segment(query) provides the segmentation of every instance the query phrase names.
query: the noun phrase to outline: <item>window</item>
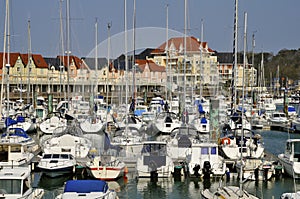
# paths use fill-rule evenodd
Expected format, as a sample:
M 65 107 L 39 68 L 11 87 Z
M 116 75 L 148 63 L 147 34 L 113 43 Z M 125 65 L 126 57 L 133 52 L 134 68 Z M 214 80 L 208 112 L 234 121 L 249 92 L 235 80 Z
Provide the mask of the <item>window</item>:
M 21 194 L 21 180 L 15 180 L 7 179 L 3 179 L 5 180 L 0 180 L 0 185 L 1 189 L 2 189 L 9 194 Z M 26 187 L 25 189 L 27 190 Z
M 211 154 L 216 155 L 217 151 L 216 147 L 212 147 L 211 150 Z
M 208 147 L 205 147 L 201 148 L 201 154 L 206 155 L 208 154 Z

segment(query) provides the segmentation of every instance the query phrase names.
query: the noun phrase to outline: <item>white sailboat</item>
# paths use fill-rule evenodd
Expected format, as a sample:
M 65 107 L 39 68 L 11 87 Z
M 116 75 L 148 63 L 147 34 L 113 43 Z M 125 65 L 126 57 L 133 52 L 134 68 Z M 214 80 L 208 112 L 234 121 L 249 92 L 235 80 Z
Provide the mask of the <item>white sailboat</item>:
M 99 113 L 101 111 L 100 106 L 99 109 L 100 109 L 99 112 L 98 111 L 98 103 L 96 102 L 101 102 L 96 98 L 95 100 L 94 92 L 94 90 L 98 88 L 97 73 L 98 63 L 97 52 L 98 54 L 97 47 L 98 24 L 96 19 L 95 28 L 95 41 L 96 45 L 95 50 L 95 62 L 96 78 L 96 82 L 95 88 L 91 88 L 93 89 L 91 97 L 93 101 L 93 107 L 90 107 L 92 113 L 91 114 L 87 119 L 80 123 L 80 128 L 86 133 L 99 133 L 104 127 L 104 117 L 102 117 L 101 118 L 101 114 L 96 114 Z M 94 103 L 95 103 L 96 109 L 96 111 L 94 107 Z M 107 109 L 105 109 L 106 110 L 104 113 L 108 112 L 107 111 Z M 105 116 L 106 119 L 108 117 L 106 116 Z
M 239 176 L 239 186 L 225 186 L 221 187 L 221 186 L 216 190 L 212 192 L 208 189 L 201 190 L 201 194 L 203 198 L 208 199 L 212 199 L 218 197 L 225 199 L 244 199 L 248 198 L 257 199 L 259 198 L 247 192 L 243 187 L 243 169 L 240 169 Z M 244 67 L 245 70 L 246 65 L 245 63 L 246 55 L 246 43 L 247 13 L 245 13 L 244 18 L 245 16 L 244 37 Z M 235 0 L 235 24 L 234 22 L 235 30 L 235 38 L 237 35 L 237 20 L 238 14 L 237 16 L 238 8 L 238 0 Z M 236 53 L 237 48 L 236 37 L 234 40 L 234 49 Z M 241 137 L 243 138 L 243 125 L 241 128 Z M 240 159 L 241 161 L 243 157 L 243 153 L 240 153 Z M 241 146 L 245 145 L 244 144 L 244 141 L 242 138 L 241 142 Z M 243 92 L 242 97 L 244 100 L 244 88 L 243 86 Z M 242 105 L 242 109 L 244 108 L 244 101 L 243 99 Z M 244 75 L 244 70 L 243 71 L 243 83 L 244 81 Z M 242 110 L 242 116 L 244 114 Z M 236 61 L 235 64 L 237 63 Z

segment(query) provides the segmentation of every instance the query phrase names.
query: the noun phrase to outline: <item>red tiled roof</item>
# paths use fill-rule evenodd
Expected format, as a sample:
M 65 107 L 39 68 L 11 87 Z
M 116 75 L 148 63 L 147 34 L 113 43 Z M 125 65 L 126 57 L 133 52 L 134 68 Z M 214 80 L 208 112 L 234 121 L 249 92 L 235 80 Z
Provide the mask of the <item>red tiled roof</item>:
M 147 64 L 151 72 L 165 72 L 165 68 L 164 66 L 160 66 L 155 63 L 151 60 L 136 60 L 136 62 L 141 71 L 145 71 L 144 70 Z
M 200 45 L 203 45 L 201 46 L 209 51 L 207 52 L 213 52 L 213 50 L 207 47 L 207 42 L 202 42 L 198 41 L 198 39 L 194 37 L 186 37 L 186 51 L 189 52 L 201 51 L 199 49 Z M 168 40 L 168 47 L 170 50 L 170 46 L 173 45 L 178 53 L 184 45 L 184 37 L 178 37 L 176 38 L 172 38 Z M 161 54 L 165 52 L 167 42 L 165 42 L 156 49 L 152 51 L 152 54 Z
M 77 69 L 79 69 L 85 67 L 82 60 L 76 56 L 72 55 L 70 56 L 69 57 L 69 64 L 73 63 L 72 62 L 73 59 L 75 64 L 75 65 Z M 68 56 L 56 56 L 62 61 L 63 59 L 64 63 L 63 65 L 67 67 L 65 68 L 67 68 L 68 61 L 67 60 Z
M 10 65 L 12 68 L 15 64 L 17 60 L 19 55 L 21 54 L 19 53 L 10 53 L 9 56 L 10 54 Z M 3 66 L 3 57 L 4 53 L 2 52 L 0 52 L 0 67 L 2 70 Z M 7 55 L 8 55 L 6 52 L 5 54 L 5 59 L 7 59 Z
M 44 59 L 41 54 L 32 54 L 31 57 L 32 55 L 32 59 L 34 63 L 37 68 L 48 68 L 48 65 Z M 20 54 L 20 56 L 25 67 L 28 63 L 28 54 Z

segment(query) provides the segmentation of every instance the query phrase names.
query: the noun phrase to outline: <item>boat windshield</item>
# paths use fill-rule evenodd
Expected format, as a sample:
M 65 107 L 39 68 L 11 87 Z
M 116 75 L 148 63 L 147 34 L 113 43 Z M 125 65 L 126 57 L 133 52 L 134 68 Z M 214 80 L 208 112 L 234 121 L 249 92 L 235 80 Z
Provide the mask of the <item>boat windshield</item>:
M 0 181 L 0 192 L 1 196 L 3 194 L 21 194 L 21 190 L 22 180 L 18 179 L 3 179 L 1 180 Z
M 294 154 L 300 154 L 300 142 L 294 142 Z

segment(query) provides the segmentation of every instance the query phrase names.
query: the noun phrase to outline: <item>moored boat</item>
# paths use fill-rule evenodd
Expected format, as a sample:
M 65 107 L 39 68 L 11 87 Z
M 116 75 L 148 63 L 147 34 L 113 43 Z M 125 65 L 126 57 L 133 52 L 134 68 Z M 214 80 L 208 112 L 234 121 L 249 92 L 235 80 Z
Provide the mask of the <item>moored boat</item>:
M 61 153 L 63 154 L 43 154 L 43 155 L 39 162 L 37 166 L 42 172 L 51 177 L 55 177 L 66 174 L 71 173 L 75 171 L 76 161 L 72 154 L 65 154 Z
M 289 139 L 286 141 L 286 145 L 284 153 L 278 155 L 279 162 L 281 163 L 283 167 L 285 172 L 290 176 L 294 178 L 300 178 L 300 139 Z

